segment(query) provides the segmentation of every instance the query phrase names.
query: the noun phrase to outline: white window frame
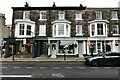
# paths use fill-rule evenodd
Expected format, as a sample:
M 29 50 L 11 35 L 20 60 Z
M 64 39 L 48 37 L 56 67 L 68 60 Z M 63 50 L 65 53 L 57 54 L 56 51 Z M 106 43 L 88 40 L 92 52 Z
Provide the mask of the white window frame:
M 111 14 L 111 20 L 118 20 L 118 18 L 117 11 L 112 11 Z
M 38 20 L 47 20 L 47 12 L 45 11 L 40 11 L 40 19 Z M 46 18 L 45 19 L 41 18 L 43 17 L 42 13 L 45 13 L 46 14 Z
M 102 11 L 96 11 L 96 19 L 102 19 Z
M 116 27 L 117 28 L 116 30 L 117 30 L 117 33 L 113 33 L 113 35 L 119 35 L 119 26 L 118 25 L 112 25 L 112 28 Z M 114 26 L 114 27 L 113 27 Z M 113 30 L 113 29 L 112 29 Z
M 30 11 L 24 11 L 23 14 L 23 19 L 25 19 L 29 20 L 30 18 Z M 27 18 L 26 16 L 27 14 Z M 28 16 L 29 16 L 29 17 L 28 18 Z
M 39 25 L 39 35 L 37 36 L 46 36 L 46 25 Z
M 16 19 L 15 22 L 15 37 L 20 38 L 33 37 L 35 36 L 35 22 L 31 21 L 27 21 L 23 19 Z M 20 34 L 20 24 L 24 24 L 25 28 L 24 26 L 24 35 L 20 35 L 19 32 Z M 31 35 L 27 35 L 27 25 L 30 25 L 31 27 Z
M 70 37 L 70 25 L 66 23 L 55 23 L 55 24 L 53 24 L 53 37 Z M 63 35 L 59 35 L 58 28 L 59 27 L 59 24 L 64 24 L 64 34 Z M 68 30 L 67 30 L 67 27 L 68 27 Z M 68 32 L 67 32 L 68 31 Z
M 82 17 L 82 12 L 78 12 L 78 10 L 75 14 L 75 20 L 83 20 Z
M 58 14 L 58 19 L 65 19 L 65 11 L 59 11 Z
M 80 36 L 78 35 L 82 36 L 83 34 L 82 25 L 76 25 L 76 36 Z M 79 28 L 79 33 L 78 31 Z
M 102 36 L 106 36 L 107 38 L 107 23 L 103 22 L 94 22 L 96 23 L 91 23 L 90 26 L 90 37 Z M 97 24 L 103 24 L 103 35 L 98 35 L 97 32 L 97 27 L 98 29 Z M 95 31 L 93 36 L 92 34 L 92 25 L 96 26 L 95 27 Z

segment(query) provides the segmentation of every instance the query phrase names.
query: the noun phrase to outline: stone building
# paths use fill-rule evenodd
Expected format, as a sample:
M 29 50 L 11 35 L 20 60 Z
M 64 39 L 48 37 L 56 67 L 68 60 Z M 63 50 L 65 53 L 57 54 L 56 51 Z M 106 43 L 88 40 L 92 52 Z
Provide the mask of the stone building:
M 12 36 L 14 40 L 13 44 L 15 49 L 15 55 L 19 50 L 23 45 L 24 45 L 29 54 L 31 51 L 31 46 L 32 48 L 32 52 L 31 56 L 33 57 L 37 57 L 42 55 L 43 54 L 47 56 L 49 56 L 53 58 L 64 55 L 65 51 L 67 56 L 74 56 L 79 57 L 83 55 L 84 54 L 90 54 L 91 44 L 93 44 L 94 48 L 94 55 L 104 51 L 119 51 L 120 43 L 120 38 L 119 40 L 120 34 L 120 26 L 119 28 L 120 19 L 119 8 L 88 8 L 84 7 L 81 5 L 77 7 L 59 7 L 55 6 L 49 7 L 33 7 L 26 5 L 28 6 L 22 7 L 12 7 L 13 11 L 12 26 Z M 8 40 L 7 45 L 8 47 L 10 43 Z

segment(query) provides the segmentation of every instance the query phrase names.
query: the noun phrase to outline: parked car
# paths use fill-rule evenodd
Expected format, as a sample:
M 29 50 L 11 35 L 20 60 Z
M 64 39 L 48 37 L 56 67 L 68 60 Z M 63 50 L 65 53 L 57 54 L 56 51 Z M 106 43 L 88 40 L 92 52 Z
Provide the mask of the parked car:
M 98 56 L 90 57 L 92 56 L 85 57 L 85 64 L 88 65 L 96 67 L 102 65 L 115 65 L 120 66 L 120 53 L 118 52 L 103 52 L 105 53 L 101 52 L 103 53 L 96 55 Z

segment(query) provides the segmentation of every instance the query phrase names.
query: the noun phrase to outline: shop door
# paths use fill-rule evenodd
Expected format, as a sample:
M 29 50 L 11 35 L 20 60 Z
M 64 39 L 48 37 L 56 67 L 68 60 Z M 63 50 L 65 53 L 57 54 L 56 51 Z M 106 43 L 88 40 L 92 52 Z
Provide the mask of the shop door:
M 102 42 L 97 42 L 97 50 L 98 54 L 100 52 L 102 52 Z

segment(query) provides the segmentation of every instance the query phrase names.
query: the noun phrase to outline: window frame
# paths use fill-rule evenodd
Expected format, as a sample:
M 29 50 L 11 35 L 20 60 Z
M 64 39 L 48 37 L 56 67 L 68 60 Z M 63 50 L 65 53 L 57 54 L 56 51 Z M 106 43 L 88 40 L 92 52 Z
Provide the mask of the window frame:
M 40 16 L 39 20 L 48 20 L 47 19 L 47 15 L 47 11 L 40 11 Z M 44 19 L 43 18 L 44 15 L 46 18 Z M 44 13 L 45 13 L 45 15 L 41 14 Z
M 102 11 L 96 11 L 96 19 L 102 19 Z
M 112 11 L 111 14 L 111 20 L 118 20 L 118 12 L 116 11 Z M 114 16 L 113 17 L 113 15 L 114 15 Z
M 90 26 L 90 37 L 101 36 L 106 36 L 107 38 L 107 23 L 103 22 L 94 22 L 96 23 L 91 23 Z M 98 35 L 98 28 L 97 24 L 102 24 L 103 26 L 103 35 Z M 92 25 L 94 25 L 95 29 L 94 35 L 92 35 Z
M 76 25 L 76 36 L 83 35 L 83 32 L 82 27 L 83 29 L 82 25 Z M 80 27 L 79 34 L 78 31 L 78 27 Z M 81 32 L 81 33 L 80 34 L 80 32 Z
M 70 25 L 66 23 L 55 23 L 55 24 L 53 24 L 53 37 L 70 37 Z M 59 24 L 64 24 L 64 32 L 63 35 L 59 35 L 59 31 L 58 31 Z M 69 29 L 67 30 L 67 29 Z M 67 32 L 67 31 L 69 31 Z M 56 33 L 55 32 L 56 32 Z
M 116 31 L 117 29 L 117 34 L 114 33 L 114 31 L 111 32 L 113 32 L 113 36 L 114 35 L 119 35 L 119 26 L 117 25 L 112 25 L 112 29 L 113 31 L 113 28 L 115 28 L 117 27 Z M 113 26 L 114 26 L 115 27 L 113 27 Z
M 75 14 L 75 20 L 83 20 L 82 17 L 82 12 L 78 11 L 76 11 Z M 78 16 L 79 16 L 79 17 L 78 18 Z
M 65 19 L 65 11 L 59 11 L 58 14 L 58 19 Z M 62 14 L 61 15 L 61 13 L 62 13 Z M 62 17 L 61 18 L 61 16 L 62 16 Z
M 46 36 L 46 25 L 39 25 L 39 35 L 37 36 Z M 40 28 L 41 27 L 43 28 Z
M 23 14 L 23 19 L 25 19 L 29 20 L 30 18 L 30 11 L 24 11 Z M 29 19 L 28 16 L 26 18 L 26 13 L 28 15 L 29 12 Z

